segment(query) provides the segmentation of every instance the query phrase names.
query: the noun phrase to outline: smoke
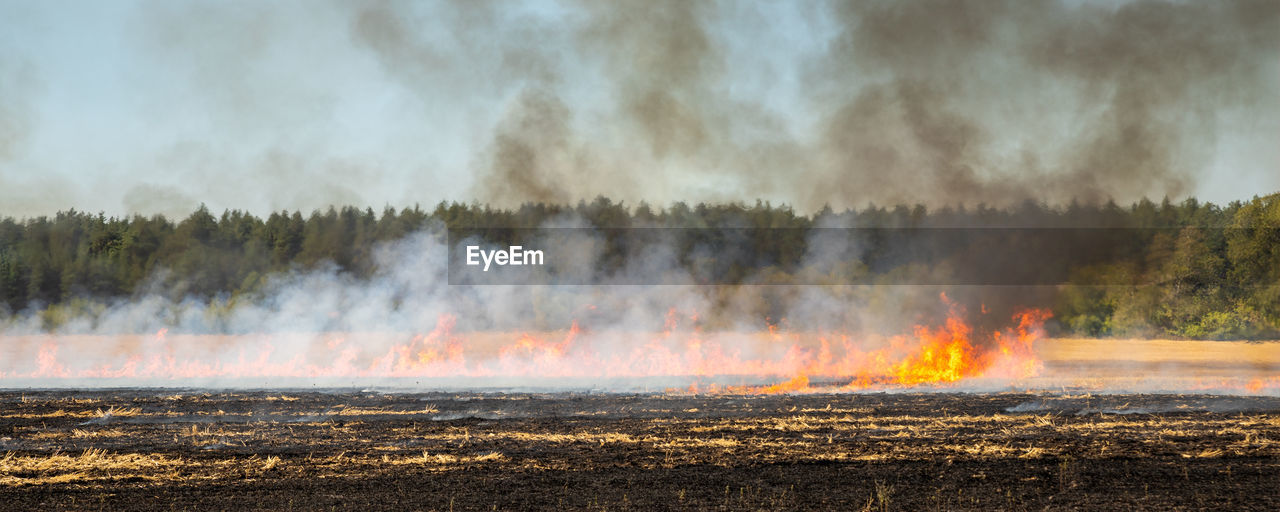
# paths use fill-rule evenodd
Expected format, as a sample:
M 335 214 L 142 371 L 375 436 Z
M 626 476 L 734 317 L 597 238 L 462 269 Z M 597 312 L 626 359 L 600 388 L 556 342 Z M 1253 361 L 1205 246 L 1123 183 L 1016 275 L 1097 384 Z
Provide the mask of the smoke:
M 656 158 L 688 158 L 701 151 L 714 150 L 717 141 L 712 138 L 723 134 L 724 127 L 716 125 L 713 113 L 709 111 L 715 103 L 700 101 L 710 98 L 713 92 L 707 87 L 723 78 L 723 59 L 704 26 L 712 4 L 673 0 L 660 2 L 623 2 L 615 4 L 584 3 L 590 20 L 581 30 L 580 43 L 587 51 L 601 59 L 604 71 L 616 93 L 615 116 L 638 135 L 636 142 Z
M 26 133 L 30 129 L 27 108 L 24 102 L 31 86 L 29 74 L 33 71 L 28 65 L 18 66 L 0 59 L 0 99 L 0 134 L 0 159 L 12 158 L 18 150 Z
M 849 98 L 829 117 L 824 155 L 831 172 L 821 173 L 822 183 L 868 200 L 908 201 L 922 194 L 933 199 L 1000 204 L 1023 198 L 1064 202 L 1074 198 L 1094 201 L 1164 194 L 1176 197 L 1193 190 L 1215 147 L 1218 116 L 1232 104 L 1268 103 L 1266 70 L 1280 44 L 1280 7 L 1271 2 L 1072 4 L 1061 2 L 924 2 L 845 2 L 836 8 L 844 30 L 826 58 L 833 64 L 818 73 L 820 80 L 843 84 L 865 76 L 869 84 L 859 88 L 830 87 L 832 96 Z
M 583 220 L 567 216 L 546 223 L 546 238 L 529 245 L 559 248 L 586 277 L 588 285 L 471 285 L 452 280 L 443 224 L 374 248 L 375 273 L 366 280 L 340 272 L 334 265 L 267 276 L 255 291 L 209 299 L 185 297 L 162 271 L 130 298 L 103 303 L 79 298 L 43 309 L 36 305 L 0 321 L 0 386 L 135 386 L 361 386 L 637 390 L 660 391 L 674 387 L 775 385 L 774 392 L 849 385 L 853 389 L 898 389 L 939 384 L 958 390 L 1055 389 L 1065 386 L 1105 389 L 1271 394 L 1280 389 L 1274 347 L 1243 343 L 1188 347 L 1184 341 L 1044 340 L 1043 313 L 1002 306 L 986 286 L 797 286 L 773 284 L 768 270 L 744 277 L 745 286 L 694 286 L 676 259 L 678 240 L 655 240 L 617 271 L 602 271 L 609 256 L 605 233 L 585 228 Z M 811 244 L 803 260 L 835 276 L 858 269 L 841 268 L 860 248 L 837 242 Z M 724 244 L 712 243 L 691 253 L 716 251 L 728 261 L 751 255 L 722 254 Z M 737 392 L 765 388 L 716 388 Z M 1042 370 L 1036 356 L 1048 354 Z
M 590 181 L 591 173 L 568 125 L 570 111 L 560 99 L 544 90 L 526 90 L 516 100 L 502 120 L 494 137 L 485 178 L 479 182 L 480 195 L 494 200 L 519 197 L 521 201 L 557 204 L 570 204 L 575 198 L 569 184 L 582 184 Z
M 828 7 L 839 29 L 824 52 L 798 56 L 803 87 L 814 92 L 806 107 L 783 113 L 770 109 L 767 96 L 734 97 L 734 89 L 766 88 L 729 57 L 736 38 L 760 29 L 734 5 L 688 2 L 587 4 L 570 53 L 595 64 L 609 95 L 603 105 L 578 105 L 556 86 L 567 77 L 543 78 L 536 93 L 525 91 L 499 124 L 475 190 L 480 199 L 506 205 L 529 201 L 565 202 L 601 194 L 622 199 L 687 198 L 666 192 L 674 186 L 691 189 L 697 199 L 775 198 L 812 210 L 824 204 L 848 207 L 867 202 L 979 203 L 1010 205 L 1029 199 L 1049 202 L 1131 200 L 1146 196 L 1181 196 L 1194 191 L 1214 156 L 1219 127 L 1236 105 L 1272 105 L 1270 67 L 1280 43 L 1280 10 L 1272 2 L 1075 4 L 1060 2 L 837 2 Z M 583 128 L 572 121 L 585 115 L 602 115 L 607 127 Z M 765 53 L 764 42 L 747 37 L 746 47 Z
M 27 179 L 10 171 L 11 161 L 22 155 L 34 123 L 31 105 L 39 96 L 41 89 L 37 70 L 33 65 L 11 52 L 0 49 L 0 208 L 11 208 L 21 210 L 36 207 L 42 197 L 53 196 L 62 184 L 54 180 Z
M 613 274 L 594 274 L 590 286 L 516 285 L 450 285 L 443 226 L 436 225 L 398 241 L 378 246 L 373 254 L 378 271 L 366 281 L 327 267 L 270 276 L 256 292 L 209 300 L 173 295 L 182 285 L 163 285 L 166 275 L 153 276 L 155 285 L 141 287 L 136 297 L 108 303 L 77 300 L 42 310 L 35 306 L 0 323 L 0 339 L 7 355 L 0 367 L 0 381 L 15 385 L 162 385 L 253 386 L 307 383 L 409 385 L 408 378 L 458 385 L 565 385 L 545 379 L 563 377 L 607 389 L 634 389 L 665 378 L 688 385 L 688 377 L 736 375 L 748 382 L 797 375 L 812 367 L 834 371 L 813 347 L 791 348 L 801 335 L 807 345 L 826 335 L 840 347 L 874 350 L 885 347 L 887 335 L 909 332 L 912 322 L 940 323 L 936 294 L 931 308 L 906 308 L 922 291 L 913 289 L 898 299 L 867 287 L 786 287 L 768 286 L 610 285 L 628 279 L 688 284 L 688 276 L 673 276 L 675 247 L 660 242 L 644 249 L 650 254 Z M 584 229 L 546 243 L 575 248 L 567 253 L 581 269 L 601 269 L 605 245 L 601 236 Z M 785 318 L 794 319 L 797 335 L 783 339 L 762 334 Z M 580 219 L 561 218 L 546 227 L 580 227 Z M 910 339 L 892 350 L 908 350 L 918 342 Z M 837 318 L 822 317 L 842 308 Z
M 29 191 L 24 200 L 7 197 L 0 213 L 21 216 L 67 209 L 179 214 L 190 197 L 217 210 L 311 210 L 337 203 L 397 205 L 471 199 L 512 207 L 526 201 L 563 203 L 602 196 L 633 202 L 769 200 L 791 204 L 803 211 L 902 202 L 1009 205 L 1028 199 L 1056 203 L 1197 194 L 1218 202 L 1273 189 L 1276 94 L 1280 81 L 1280 7 L 1269 1 L 1183 2 L 956 1 L 756 3 L 732 2 L 557 2 L 515 5 L 502 2 L 168 3 L 112 13 L 90 31 L 63 17 L 26 13 L 31 26 L 53 26 L 52 36 L 30 33 L 0 56 L 0 167 L 5 189 Z M 77 61 L 57 34 L 93 38 Z M 30 75 L 56 85 L 48 95 L 31 95 Z M 101 85 L 90 88 L 86 76 L 101 76 Z

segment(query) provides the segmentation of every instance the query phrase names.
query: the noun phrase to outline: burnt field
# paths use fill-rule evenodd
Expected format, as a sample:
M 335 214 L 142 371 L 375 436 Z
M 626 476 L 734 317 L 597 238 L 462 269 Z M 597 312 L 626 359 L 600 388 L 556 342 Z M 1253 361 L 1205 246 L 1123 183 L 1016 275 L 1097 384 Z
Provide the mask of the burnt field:
M 124 390 L 93 391 L 10 391 L 0 393 L 0 503 L 6 509 L 430 509 L 443 510 L 544 508 L 606 510 L 697 509 L 1089 509 L 1180 508 L 1277 510 L 1280 498 L 1280 398 L 1185 395 L 863 393 L 738 396 L 443 392 Z

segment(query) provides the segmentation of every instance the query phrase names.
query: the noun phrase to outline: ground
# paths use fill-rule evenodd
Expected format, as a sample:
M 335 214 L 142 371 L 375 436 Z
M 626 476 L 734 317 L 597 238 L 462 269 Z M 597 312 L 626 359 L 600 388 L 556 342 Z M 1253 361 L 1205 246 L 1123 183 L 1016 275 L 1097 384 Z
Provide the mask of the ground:
M 24 510 L 75 509 L 391 509 L 779 510 L 1150 509 L 1280 510 L 1280 398 L 1188 395 L 1121 395 L 994 393 L 860 393 L 748 396 L 558 393 L 418 393 L 387 391 L 228 391 L 119 389 L 95 391 L 0 391 L 0 508 Z

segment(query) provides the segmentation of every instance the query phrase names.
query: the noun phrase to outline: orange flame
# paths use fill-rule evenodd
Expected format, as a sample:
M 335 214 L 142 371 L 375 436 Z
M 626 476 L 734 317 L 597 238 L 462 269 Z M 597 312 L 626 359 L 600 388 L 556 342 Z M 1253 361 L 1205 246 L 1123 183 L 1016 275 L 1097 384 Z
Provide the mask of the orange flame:
M 174 380 L 198 378 L 405 378 L 502 377 L 585 378 L 683 377 L 695 379 L 688 391 L 703 393 L 774 393 L 803 392 L 817 387 L 853 389 L 950 385 L 973 377 L 1020 379 L 1036 375 L 1043 366 L 1033 353 L 1033 343 L 1042 336 L 1041 325 L 1051 314 L 1037 309 L 1016 314 L 1014 327 L 981 334 L 964 322 L 962 309 L 948 301 L 952 312 L 940 327 L 916 326 L 911 335 L 888 338 L 856 337 L 846 333 L 811 333 L 791 331 L 785 319 L 766 321 L 767 333 L 702 333 L 695 314 L 683 315 L 674 309 L 668 310 L 661 333 L 585 332 L 575 321 L 566 333 L 456 333 L 457 317 L 441 314 L 431 332 L 405 336 L 388 333 L 281 334 L 237 337 L 170 334 L 164 329 L 141 341 L 117 340 L 117 354 L 86 358 L 85 349 L 103 345 L 102 339 L 89 336 L 42 336 L 31 370 L 0 368 L 0 379 L 63 379 L 70 378 Z M 78 361 L 96 361 L 78 365 L 60 359 L 65 344 Z M 738 380 L 743 384 L 699 383 L 699 379 Z

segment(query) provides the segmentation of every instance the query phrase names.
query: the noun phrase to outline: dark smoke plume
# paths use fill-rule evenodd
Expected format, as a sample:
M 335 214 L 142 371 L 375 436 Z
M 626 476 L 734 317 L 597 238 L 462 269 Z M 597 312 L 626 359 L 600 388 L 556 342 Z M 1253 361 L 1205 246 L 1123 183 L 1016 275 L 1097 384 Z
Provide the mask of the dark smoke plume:
M 1055 203 L 1202 195 L 1243 165 L 1240 197 L 1272 191 L 1267 169 L 1280 163 L 1265 142 L 1280 114 L 1280 4 L 1273 0 L 1182 1 L 954 0 L 767 2 L 650 0 L 517 2 L 374 0 L 358 2 L 283 4 L 162 3 L 128 17 L 127 62 L 165 79 L 144 81 L 122 76 L 117 87 L 140 86 L 136 124 L 179 118 L 184 139 L 126 147 L 118 155 L 71 151 L 73 142 L 29 152 L 32 119 L 77 125 L 73 115 L 49 116 L 21 77 L 44 73 L 42 53 L 18 45 L 0 55 L 0 215 L 45 214 L 70 207 L 184 215 L 197 203 L 256 211 L 324 208 L 334 201 L 374 206 L 476 200 L 506 207 L 529 201 L 570 203 L 603 195 L 629 204 L 771 200 L 805 211 L 895 203 L 1015 205 L 1027 200 Z M 95 171 L 40 167 L 58 147 L 91 163 Z M 52 138 L 59 126 L 40 126 Z
M 537 103 L 522 99 L 513 124 L 532 129 L 513 134 L 511 118 L 499 126 L 490 158 L 494 163 L 476 182 L 479 198 L 507 204 L 527 200 L 566 201 L 603 193 L 616 197 L 685 199 L 668 189 L 700 181 L 730 185 L 721 199 L 780 198 L 809 210 L 827 203 L 839 206 L 893 202 L 1013 204 L 1027 199 L 1053 202 L 1131 200 L 1146 196 L 1182 196 L 1192 190 L 1215 148 L 1218 117 L 1230 108 L 1258 103 L 1269 93 L 1267 67 L 1280 47 L 1280 5 L 1273 2 L 1139 2 L 1117 5 L 1074 5 L 1050 0 L 993 2 L 916 0 L 908 2 L 838 2 L 829 7 L 841 31 L 824 54 L 812 56 L 806 76 L 821 136 L 806 141 L 787 131 L 761 104 L 725 100 L 738 77 L 726 71 L 724 42 L 709 29 L 731 6 L 691 2 L 590 4 L 578 39 L 584 58 L 598 58 L 615 102 L 606 119 L 624 133 L 622 146 L 609 147 L 609 140 L 571 134 L 572 105 L 541 94 Z M 580 144 L 598 156 L 593 173 L 581 169 Z M 743 126 L 763 129 L 764 135 L 741 136 Z
M 831 190 L 866 200 L 1005 203 L 1026 198 L 1054 201 L 1122 199 L 1164 194 L 1178 196 L 1190 190 L 1215 141 L 1215 115 L 1233 104 L 1249 104 L 1268 94 L 1264 72 L 1280 46 L 1280 4 L 1273 2 L 1136 2 L 1117 5 L 1073 5 L 1055 1 L 915 1 L 907 2 L 844 2 L 835 6 L 843 31 L 816 76 L 836 98 L 848 98 L 829 115 L 822 151 L 828 167 L 813 174 L 819 185 L 809 202 L 827 201 Z M 870 76 L 861 88 L 832 85 L 855 81 Z

